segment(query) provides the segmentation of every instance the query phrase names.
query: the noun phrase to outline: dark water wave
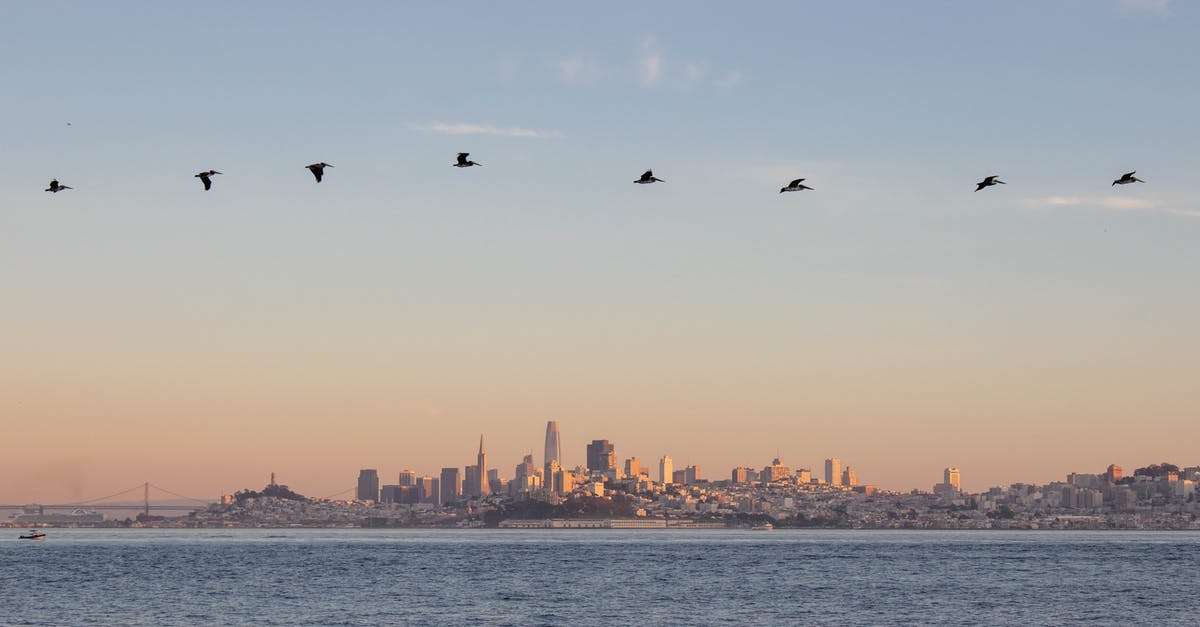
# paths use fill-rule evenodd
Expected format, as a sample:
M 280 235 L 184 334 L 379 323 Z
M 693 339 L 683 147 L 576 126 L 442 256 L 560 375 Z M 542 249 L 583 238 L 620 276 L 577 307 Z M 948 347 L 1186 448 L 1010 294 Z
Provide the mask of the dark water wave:
M 583 531 L 426 531 L 349 529 L 268 531 L 53 530 L 45 543 L 0 538 L 0 625 L 120 624 L 125 625 L 292 625 L 487 624 L 492 625 L 781 624 L 1025 624 L 1200 625 L 1200 534 L 1119 532 Z

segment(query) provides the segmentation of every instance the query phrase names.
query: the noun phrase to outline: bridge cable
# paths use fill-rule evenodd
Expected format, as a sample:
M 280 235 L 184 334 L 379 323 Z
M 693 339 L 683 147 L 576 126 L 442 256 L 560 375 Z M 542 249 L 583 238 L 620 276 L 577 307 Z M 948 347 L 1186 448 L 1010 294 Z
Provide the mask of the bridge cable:
M 156 485 L 150 483 L 150 487 L 154 488 L 160 491 L 182 499 L 193 501 L 199 503 L 208 504 L 212 502 L 211 500 L 205 500 L 192 498 L 184 495 L 179 494 Z
M 89 504 L 123 495 L 144 488 L 145 483 L 143 483 L 128 489 L 107 496 L 85 500 L 80 501 L 76 503 L 72 503 L 71 505 L 84 505 Z

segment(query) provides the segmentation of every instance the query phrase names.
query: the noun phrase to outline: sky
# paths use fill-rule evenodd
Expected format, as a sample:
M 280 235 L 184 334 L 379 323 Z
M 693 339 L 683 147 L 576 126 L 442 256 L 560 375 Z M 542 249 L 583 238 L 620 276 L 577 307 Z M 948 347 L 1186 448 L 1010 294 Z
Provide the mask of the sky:
M 507 475 L 528 451 L 540 462 L 546 420 L 560 421 L 566 465 L 584 464 L 586 442 L 601 438 L 652 465 L 664 454 L 714 480 L 773 459 L 816 470 L 836 455 L 864 482 L 895 490 L 927 489 L 956 465 L 968 490 L 1162 462 L 1199 465 L 1200 290 L 1199 124 L 1200 5 L 1173 0 L 1050 0 L 972 3 L 942 2 L 563 3 L 255 3 L 61 2 L 7 3 L 0 29 L 0 339 L 0 502 L 71 502 L 148 482 L 200 499 L 266 484 L 270 471 L 301 493 L 322 497 L 350 488 L 360 468 L 378 468 L 385 484 L 403 468 L 425 473 L 472 463 L 482 433 L 491 464 Z M 335 165 L 318 186 L 303 166 L 319 160 Z M 206 193 L 193 173 L 222 171 Z M 647 167 L 666 183 L 631 185 Z M 1008 182 L 977 192 L 974 184 L 989 174 Z M 449 167 L 460 150 L 483 167 Z M 799 176 L 813 191 L 777 193 Z M 1110 185 L 1130 169 L 1146 184 Z M 42 192 L 52 176 L 74 190 Z

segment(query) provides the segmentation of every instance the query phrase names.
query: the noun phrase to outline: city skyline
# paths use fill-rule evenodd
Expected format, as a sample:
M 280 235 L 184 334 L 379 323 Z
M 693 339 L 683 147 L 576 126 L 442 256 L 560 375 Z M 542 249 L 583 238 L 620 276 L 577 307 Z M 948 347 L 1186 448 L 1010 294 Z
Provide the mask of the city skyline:
M 971 481 L 970 466 L 964 483 L 959 466 L 942 464 L 921 483 L 899 485 L 871 475 L 861 475 L 854 469 L 859 463 L 849 464 L 839 457 L 826 457 L 820 464 L 789 459 L 776 453 L 771 460 L 751 461 L 726 467 L 696 463 L 681 464 L 667 453 L 658 455 L 654 464 L 640 463 L 641 473 L 662 484 L 663 460 L 667 461 L 667 471 L 682 474 L 686 470 L 708 468 L 700 478 L 709 481 L 729 480 L 730 471 L 748 470 L 754 473 L 774 467 L 783 468 L 786 476 L 797 477 L 803 470 L 814 481 L 838 487 L 865 485 L 893 492 L 930 491 L 930 485 L 949 485 L 965 493 L 977 493 L 992 488 L 1024 483 L 1036 485 L 1053 481 L 1053 477 L 1068 476 L 1106 466 L 1109 474 L 1123 467 L 1147 466 L 1172 460 L 1145 461 L 1127 465 L 1108 461 L 1083 468 L 1071 468 L 1054 475 L 992 481 Z M 308 490 L 310 496 L 345 494 L 352 493 L 358 500 L 370 500 L 369 493 L 379 494 L 392 485 L 388 477 L 397 476 L 395 485 L 416 487 L 422 479 L 434 479 L 433 490 L 443 502 L 458 496 L 478 496 L 484 488 L 470 488 L 468 481 L 487 481 L 487 476 L 471 472 L 483 464 L 486 471 L 509 482 L 520 462 L 487 467 L 484 445 L 486 434 L 481 434 L 475 444 L 475 464 L 426 468 L 400 460 L 393 464 L 360 464 L 355 470 L 358 474 L 357 484 L 347 487 L 344 479 L 323 478 L 315 483 L 320 488 Z M 567 471 L 584 468 L 594 471 L 614 470 L 620 472 L 630 458 L 642 458 L 638 453 L 622 453 L 617 442 L 605 439 L 593 439 L 578 446 L 583 450 L 577 463 L 567 463 L 555 467 Z M 0 490 L 0 502 L 73 502 L 95 494 L 82 494 L 76 499 L 42 498 L 60 492 L 9 491 L 23 498 L 6 497 L 5 490 Z M 585 463 L 597 445 L 613 460 L 613 465 L 598 469 Z M 552 430 L 556 446 L 562 446 L 558 420 L 549 420 L 546 427 L 546 443 L 550 442 Z M 239 485 L 234 487 L 223 486 L 218 493 L 225 495 L 254 485 Z M 1173 460 L 1185 465 L 1192 462 L 1192 457 Z M 519 457 L 527 462 L 533 453 L 526 452 Z M 276 471 L 272 469 L 270 483 L 274 484 Z M 878 466 L 868 461 L 864 465 L 873 469 Z M 550 466 L 548 461 L 543 467 L 533 466 L 539 471 Z M 194 493 L 202 497 L 212 490 Z M 291 482 L 294 488 L 305 484 L 298 482 Z M 855 479 L 847 483 L 847 473 Z M 340 483 L 342 489 L 334 489 Z
M 0 66 L 0 128 L 11 156 L 0 173 L 0 323 L 8 332 L 0 373 L 0 414 L 11 427 L 0 442 L 0 499 L 70 501 L 149 480 L 198 497 L 232 490 L 272 469 L 316 495 L 338 492 L 361 467 L 410 468 L 435 478 L 443 467 L 481 465 L 474 439 L 487 434 L 486 464 L 507 472 L 528 453 L 544 468 L 546 420 L 561 421 L 562 466 L 581 465 L 587 441 L 606 439 L 650 468 L 668 454 L 677 470 L 700 466 L 709 477 L 774 458 L 824 477 L 823 460 L 838 458 L 861 479 L 888 489 L 926 488 L 947 467 L 960 467 L 967 488 L 1053 477 L 1114 462 L 1127 467 L 1187 458 L 1200 438 L 1193 387 L 1200 364 L 1199 318 L 1200 214 L 1195 178 L 1200 87 L 1178 78 L 1194 73 L 1200 5 L 1167 0 L 1020 0 L 1001 9 L 971 3 L 805 4 L 805 36 L 797 37 L 794 2 L 694 9 L 690 4 L 437 7 L 365 2 L 352 12 L 302 10 L 280 2 L 216 4 L 213 10 L 131 1 L 120 11 L 89 2 L 9 6 L 0 53 L 23 62 Z M 318 186 L 304 164 L 335 164 Z M 1145 184 L 1109 186 L 1113 178 L 1132 169 Z M 782 195 L 779 188 L 799 176 L 814 189 Z M 974 193 L 976 181 L 997 173 L 1005 183 Z M 665 183 L 631 184 L 648 167 Z M 451 167 L 459 151 L 485 166 Z M 52 176 L 74 189 L 42 192 Z M 217 170 L 208 192 L 193 176 Z

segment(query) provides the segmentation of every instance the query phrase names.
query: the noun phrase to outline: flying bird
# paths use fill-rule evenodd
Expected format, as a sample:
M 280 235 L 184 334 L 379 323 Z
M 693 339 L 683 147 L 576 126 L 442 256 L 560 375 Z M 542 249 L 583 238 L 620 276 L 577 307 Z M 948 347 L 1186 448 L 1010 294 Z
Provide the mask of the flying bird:
M 653 175 L 652 170 L 648 170 L 643 173 L 639 179 L 634 181 L 634 183 L 643 184 L 648 184 L 658 182 L 665 182 L 664 180 L 657 178 Z
M 996 184 L 1007 184 L 1004 182 L 999 180 L 997 175 L 987 176 L 982 182 L 977 183 L 977 187 L 975 191 L 977 192 L 986 187 L 992 186 Z
M 799 178 L 792 181 L 786 186 L 780 189 L 780 193 L 807 190 L 812 190 L 812 188 L 801 183 L 807 179 L 803 178 Z
M 57 179 L 52 179 L 49 184 L 49 187 L 43 191 L 56 193 L 63 190 L 69 189 L 73 189 L 72 187 L 61 185 Z
M 206 191 L 210 190 L 212 182 L 210 176 L 222 174 L 219 171 L 211 170 L 198 173 L 194 177 L 200 178 Z
M 461 168 L 475 166 L 482 166 L 482 164 L 467 159 L 470 153 L 465 152 L 457 153 L 457 161 L 452 166 Z
M 1146 182 L 1135 177 L 1134 175 L 1137 171 L 1133 171 L 1123 174 L 1121 178 L 1113 181 L 1112 186 L 1119 185 L 1123 185 L 1136 182 L 1142 183 Z
M 305 167 L 310 170 L 319 184 L 322 180 L 323 174 L 325 168 L 328 167 L 332 168 L 333 166 L 323 162 L 312 164 Z

